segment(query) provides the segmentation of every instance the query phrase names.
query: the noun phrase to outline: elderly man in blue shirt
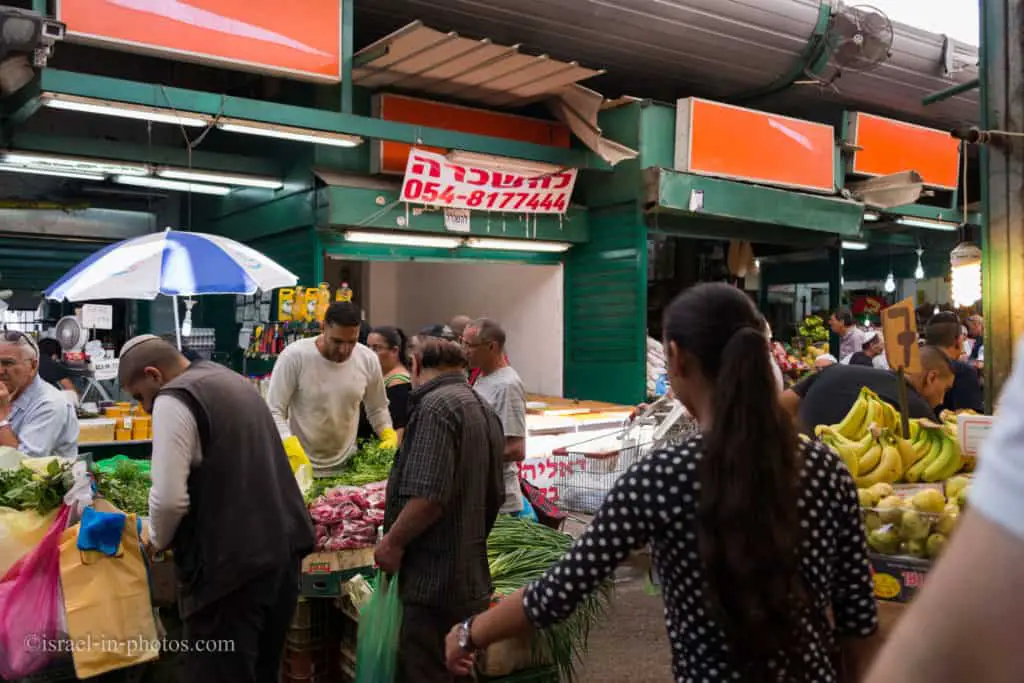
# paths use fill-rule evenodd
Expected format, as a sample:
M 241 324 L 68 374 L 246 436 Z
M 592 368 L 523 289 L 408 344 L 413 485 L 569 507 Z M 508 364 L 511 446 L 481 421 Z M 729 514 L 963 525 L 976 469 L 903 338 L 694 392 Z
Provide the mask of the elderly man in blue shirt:
M 75 409 L 61 391 L 38 376 L 39 356 L 38 347 L 25 333 L 14 331 L 0 332 L 0 445 L 15 448 L 26 455 L 36 457 L 54 456 L 75 457 L 78 452 L 79 425 Z

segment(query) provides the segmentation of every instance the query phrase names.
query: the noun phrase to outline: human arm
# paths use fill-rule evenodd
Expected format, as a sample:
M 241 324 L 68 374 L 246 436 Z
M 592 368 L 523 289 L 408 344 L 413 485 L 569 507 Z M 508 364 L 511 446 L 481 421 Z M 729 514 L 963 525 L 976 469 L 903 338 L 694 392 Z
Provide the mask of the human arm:
M 526 420 L 526 394 L 522 383 L 516 382 L 507 385 L 496 397 L 493 407 L 501 422 L 505 438 L 504 462 L 520 462 L 526 459 L 525 437 L 527 433 Z
M 165 549 L 171 544 L 180 522 L 189 511 L 190 501 L 187 484 L 193 466 L 199 458 L 199 440 L 197 423 L 191 409 L 175 395 L 159 395 L 154 403 L 152 419 L 153 435 L 151 466 L 151 476 L 152 486 L 149 493 L 150 541 L 156 551 Z
M 286 440 L 293 435 L 289 423 L 289 412 L 291 403 L 299 384 L 299 378 L 301 371 L 301 358 L 296 351 L 287 346 L 278 358 L 273 371 L 267 396 L 267 402 L 282 440 Z
M 52 455 L 64 429 L 71 407 L 62 394 L 58 400 L 47 400 L 26 408 L 27 413 L 21 421 L 17 433 L 10 424 L 0 427 L 0 445 L 15 448 L 25 455 L 35 457 L 44 457 Z M 11 408 L 11 402 L 6 388 L 0 383 L 0 420 L 7 421 Z
M 392 425 L 396 432 L 400 444 L 404 434 L 405 428 L 408 422 L 408 404 L 412 389 L 411 383 L 406 382 L 402 382 L 388 387 L 386 391 L 389 403 L 389 409 Z
M 799 417 L 799 410 L 801 402 L 825 370 L 818 372 L 814 372 L 798 382 L 793 386 L 780 394 L 780 403 L 786 412 L 791 416 L 794 421 L 798 421 Z
M 417 429 L 403 446 L 403 467 L 401 480 L 397 483 L 396 496 L 408 501 L 381 541 L 375 553 L 376 562 L 386 571 L 393 573 L 398 571 L 405 548 L 434 524 L 440 517 L 451 499 L 455 471 L 456 449 L 459 442 L 458 421 L 448 408 L 441 404 L 425 402 L 418 407 Z
M 871 683 L 951 683 L 955 681 L 983 681 L 987 683 L 1007 683 L 1020 680 L 1020 672 L 1024 667 L 1024 652 L 1019 643 L 1020 626 L 1024 626 L 1024 574 L 1018 570 L 1024 563 L 1024 464 L 1019 455 L 1024 436 L 1024 365 L 1018 363 L 1006 386 L 994 426 L 978 457 L 979 469 L 971 490 L 970 505 L 942 556 L 877 659 L 867 680 Z M 1024 350 L 1018 346 L 1018 358 Z
M 476 616 L 472 623 L 471 638 L 477 648 L 485 648 L 495 642 L 549 627 L 568 618 L 586 597 L 598 589 L 632 551 L 647 545 L 658 527 L 669 520 L 669 507 L 661 503 L 665 500 L 664 492 L 681 479 L 678 468 L 682 466 L 682 458 L 656 453 L 650 460 L 634 465 L 615 484 L 591 524 L 564 557 L 535 582 L 503 599 L 497 606 Z M 448 637 L 446 650 L 449 667 L 457 674 L 463 673 L 468 662 L 466 654 L 459 647 L 454 629 Z
M 383 439 L 388 431 L 394 433 L 389 407 L 389 402 L 379 361 L 372 353 L 368 352 L 362 358 L 364 371 L 366 376 L 366 387 L 364 391 L 363 403 L 368 421 L 378 435 Z

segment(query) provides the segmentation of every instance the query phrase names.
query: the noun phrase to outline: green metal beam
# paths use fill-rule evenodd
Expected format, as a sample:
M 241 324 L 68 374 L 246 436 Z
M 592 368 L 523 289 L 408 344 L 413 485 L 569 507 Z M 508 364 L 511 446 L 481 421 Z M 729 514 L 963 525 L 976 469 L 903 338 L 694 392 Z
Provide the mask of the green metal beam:
M 777 227 L 785 227 L 840 236 L 851 236 L 860 233 L 863 217 L 863 206 L 857 203 L 834 198 L 778 189 L 660 169 L 647 169 L 647 182 L 659 211 L 675 212 L 695 216 L 716 217 L 764 225 L 765 238 L 757 241 L 770 241 L 771 231 Z M 689 209 L 698 196 L 703 205 L 694 212 Z
M 354 229 L 394 230 L 448 234 L 444 224 L 443 212 L 439 209 L 409 206 L 399 201 L 398 191 L 335 186 L 326 190 L 329 203 L 329 225 Z M 484 237 L 546 240 L 579 243 L 588 240 L 588 212 L 581 207 L 571 206 L 565 216 L 549 215 L 528 216 L 524 214 L 490 212 L 472 212 L 470 235 Z
M 32 0 L 32 9 L 36 12 L 43 16 L 48 16 L 48 4 L 47 0 Z
M 608 170 L 612 167 L 590 151 L 581 149 L 566 149 L 388 121 L 347 113 L 328 111 L 92 75 L 47 68 L 40 75 L 40 91 L 109 100 L 165 109 L 289 126 L 425 146 L 468 151 L 549 163 L 566 167 Z
M 955 96 L 978 88 L 980 84 L 980 78 L 975 78 L 926 95 L 922 100 L 922 105 L 927 106 L 940 102 Z
M 289 194 L 279 195 L 265 202 L 250 206 L 207 220 L 203 225 L 203 231 L 226 236 L 238 241 L 249 242 L 304 227 L 317 225 L 322 219 L 318 207 L 321 203 L 317 196 L 317 190 L 305 190 Z M 221 205 L 227 207 L 227 200 L 223 199 Z
M 354 0 L 341 0 L 342 8 L 341 43 L 341 63 L 342 71 L 341 94 L 341 112 L 347 114 L 353 113 L 353 87 L 352 78 L 354 43 Z

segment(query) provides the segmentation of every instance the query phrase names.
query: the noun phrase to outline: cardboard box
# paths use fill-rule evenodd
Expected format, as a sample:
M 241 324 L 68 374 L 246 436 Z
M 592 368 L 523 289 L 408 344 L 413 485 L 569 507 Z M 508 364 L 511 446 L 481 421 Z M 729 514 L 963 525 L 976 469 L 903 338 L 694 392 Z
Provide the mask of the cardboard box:
M 332 597 L 340 595 L 342 584 L 356 574 L 371 571 L 374 564 L 374 548 L 311 553 L 303 559 L 302 567 L 301 591 L 303 596 L 312 597 Z
M 869 557 L 874 584 L 874 591 L 876 599 L 903 603 L 909 602 L 921 587 L 932 563 L 928 560 L 901 556 L 892 556 L 869 553 Z

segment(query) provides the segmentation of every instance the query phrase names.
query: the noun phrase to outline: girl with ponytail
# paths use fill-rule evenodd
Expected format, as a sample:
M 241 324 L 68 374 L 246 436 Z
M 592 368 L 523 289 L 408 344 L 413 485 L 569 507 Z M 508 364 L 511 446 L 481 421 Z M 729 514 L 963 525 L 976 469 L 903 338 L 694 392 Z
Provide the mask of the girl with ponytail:
M 699 421 L 702 433 L 686 443 L 654 453 L 628 470 L 613 487 L 600 511 L 567 555 L 540 579 L 476 618 L 455 626 L 447 641 L 448 664 L 453 673 L 466 676 L 476 651 L 498 641 L 562 621 L 635 550 L 652 543 L 652 559 L 661 577 L 676 681 L 741 681 L 753 683 L 831 683 L 843 680 L 836 662 L 837 649 L 874 633 L 878 622 L 855 484 L 837 455 L 820 444 L 799 440 L 790 419 L 781 407 L 762 318 L 745 293 L 725 284 L 703 284 L 683 292 L 666 311 L 664 341 L 673 393 Z

